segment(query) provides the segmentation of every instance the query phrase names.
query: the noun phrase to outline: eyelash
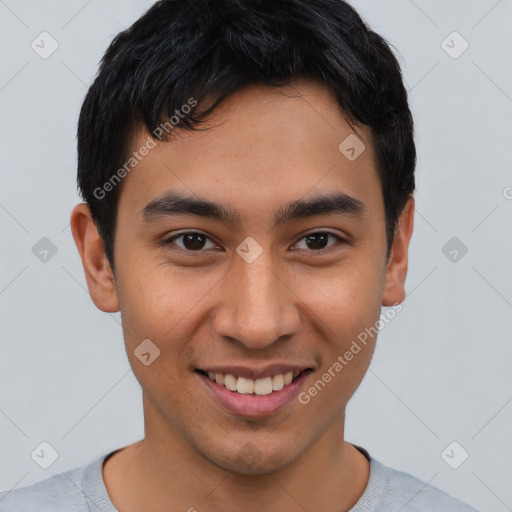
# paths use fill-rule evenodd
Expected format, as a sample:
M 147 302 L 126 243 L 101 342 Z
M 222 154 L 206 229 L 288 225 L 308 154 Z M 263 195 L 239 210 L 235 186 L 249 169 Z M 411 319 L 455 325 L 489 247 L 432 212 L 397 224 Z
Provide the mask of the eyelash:
M 328 231 L 314 231 L 302 236 L 294 245 L 310 236 L 318 234 L 324 234 L 332 236 L 336 239 L 336 243 L 330 245 L 325 248 L 316 250 L 300 249 L 298 251 L 305 251 L 309 253 L 318 253 L 322 254 L 330 252 L 335 247 L 339 245 L 348 243 L 346 240 L 338 235 Z M 200 232 L 194 231 L 187 231 L 172 236 L 162 241 L 162 246 L 167 246 L 175 242 L 174 241 L 187 235 L 194 234 L 200 235 L 213 242 L 210 237 Z M 200 256 L 207 250 L 201 249 L 196 251 L 180 248 L 178 249 L 171 249 L 177 252 L 184 253 L 188 255 L 195 255 Z

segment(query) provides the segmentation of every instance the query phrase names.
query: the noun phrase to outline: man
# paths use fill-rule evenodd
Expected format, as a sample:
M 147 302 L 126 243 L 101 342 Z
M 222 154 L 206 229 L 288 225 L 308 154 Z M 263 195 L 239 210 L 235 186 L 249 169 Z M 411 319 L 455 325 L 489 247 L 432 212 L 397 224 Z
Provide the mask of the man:
M 145 437 L 140 441 L 37 484 L 0 495 L 0 511 L 224 511 L 471 511 L 475 510 L 418 478 L 382 465 L 363 448 L 344 441 L 345 409 L 370 365 L 382 306 L 397 306 L 404 300 L 409 246 L 413 228 L 415 152 L 412 121 L 398 63 L 384 40 L 366 27 L 354 10 L 341 0 L 162 0 L 112 42 L 83 104 L 78 127 L 78 183 L 85 202 L 74 207 L 70 220 L 93 303 L 104 312 L 120 311 L 128 359 L 143 391 Z

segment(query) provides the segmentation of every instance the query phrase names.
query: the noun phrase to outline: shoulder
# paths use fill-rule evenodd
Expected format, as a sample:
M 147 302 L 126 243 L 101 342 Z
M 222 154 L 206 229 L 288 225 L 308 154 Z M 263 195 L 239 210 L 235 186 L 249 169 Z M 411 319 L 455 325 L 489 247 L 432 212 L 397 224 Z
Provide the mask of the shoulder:
M 27 486 L 0 493 L 0 512 L 14 512 L 20 510 L 27 512 L 37 512 L 56 511 L 64 508 L 72 512 L 85 511 L 83 496 L 80 491 L 83 474 L 83 468 L 76 468 L 76 469 L 55 475 L 37 483 Z
M 389 510 L 389 511 L 396 510 L 397 500 L 401 504 L 403 512 L 418 512 L 435 510 L 441 512 L 478 512 L 476 509 L 450 495 L 437 487 L 426 482 L 410 474 L 381 464 L 385 477 L 385 482 L 384 491 L 382 499 L 383 503 L 383 512 Z
M 433 512 L 478 512 L 477 510 L 436 487 L 410 474 L 385 465 L 370 455 L 368 451 L 361 446 L 353 445 L 370 461 L 370 471 L 368 484 L 363 494 L 350 512 Z
M 54 475 L 46 479 L 28 486 L 18 488 L 8 491 L 0 492 L 0 512 L 55 512 L 59 511 L 74 512 L 89 512 L 89 498 L 84 490 L 84 481 L 88 471 L 96 468 L 103 458 L 97 458 L 87 466 L 79 467 Z

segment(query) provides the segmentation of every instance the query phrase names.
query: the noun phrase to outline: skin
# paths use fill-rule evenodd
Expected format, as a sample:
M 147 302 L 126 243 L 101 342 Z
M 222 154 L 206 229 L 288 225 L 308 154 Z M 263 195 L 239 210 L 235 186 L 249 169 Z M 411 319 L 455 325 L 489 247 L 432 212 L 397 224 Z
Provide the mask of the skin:
M 303 79 L 281 89 L 252 85 L 232 95 L 215 110 L 204 132 L 175 132 L 170 142 L 159 143 L 122 182 L 114 250 L 115 280 L 88 207 L 79 203 L 70 216 L 73 235 L 80 254 L 91 298 L 102 312 L 121 311 L 126 351 L 134 373 L 143 388 L 145 438 L 113 454 L 104 465 L 103 475 L 111 500 L 120 511 L 246 511 L 349 510 L 363 494 L 369 479 L 369 464 L 365 457 L 344 439 L 345 408 L 369 367 L 376 339 L 370 337 L 366 346 L 306 406 L 295 400 L 283 410 L 269 416 L 251 419 L 228 414 L 209 394 L 193 369 L 217 364 L 254 365 L 274 361 L 315 365 L 302 389 L 307 389 L 346 351 L 361 332 L 377 323 L 382 308 L 403 302 L 408 260 L 407 252 L 413 228 L 414 200 L 411 196 L 401 215 L 390 255 L 386 258 L 384 205 L 369 132 L 364 126 L 357 129 L 367 149 L 352 163 L 337 148 L 352 131 L 338 107 L 335 97 L 323 85 Z M 146 204 L 170 189 L 215 201 L 240 212 L 240 227 L 193 215 L 163 217 L 147 225 L 139 215 Z M 332 214 L 299 219 L 274 227 L 273 211 L 291 201 L 333 191 L 346 193 L 365 203 L 363 216 Z M 183 231 L 198 231 L 209 237 L 198 256 L 181 237 L 165 244 L 159 242 Z M 262 246 L 263 253 L 250 265 L 235 252 L 238 245 L 250 235 Z M 160 356 L 147 367 L 132 352 L 147 337 L 160 348 Z M 304 236 L 313 231 L 329 232 L 346 240 L 345 244 L 332 237 L 322 245 L 307 246 Z M 133 150 L 144 144 L 148 135 L 141 130 L 132 139 Z

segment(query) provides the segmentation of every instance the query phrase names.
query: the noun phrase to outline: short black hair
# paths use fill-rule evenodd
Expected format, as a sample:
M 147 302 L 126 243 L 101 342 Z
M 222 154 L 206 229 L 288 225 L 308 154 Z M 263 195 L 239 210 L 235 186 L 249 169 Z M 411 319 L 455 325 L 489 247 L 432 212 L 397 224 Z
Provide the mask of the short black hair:
M 181 130 L 199 129 L 201 122 L 229 95 L 247 85 L 254 84 L 282 87 L 300 78 L 309 78 L 323 84 L 335 93 L 340 109 L 349 123 L 368 125 L 370 129 L 384 199 L 388 256 L 399 216 L 415 187 L 416 153 L 413 134 L 413 122 L 399 64 L 386 40 L 370 29 L 350 5 L 341 0 L 159 0 L 130 27 L 114 38 L 102 59 L 98 73 L 83 102 L 78 123 L 78 187 L 82 198 L 88 204 L 102 240 L 109 263 L 114 271 L 114 239 L 120 186 L 115 186 L 137 161 L 128 166 L 132 130 L 145 126 L 152 140 L 168 140 L 168 134 L 175 125 Z

